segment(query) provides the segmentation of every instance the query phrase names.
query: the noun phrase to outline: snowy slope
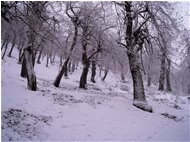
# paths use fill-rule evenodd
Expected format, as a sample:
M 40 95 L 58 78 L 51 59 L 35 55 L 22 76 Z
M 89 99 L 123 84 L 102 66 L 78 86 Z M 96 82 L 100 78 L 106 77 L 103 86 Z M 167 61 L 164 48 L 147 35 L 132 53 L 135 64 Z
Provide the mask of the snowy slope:
M 57 74 L 59 69 L 55 63 L 46 69 L 44 61 L 40 65 L 36 64 L 35 69 L 37 75 L 38 89 L 36 92 L 28 91 L 26 85 L 26 79 L 21 78 L 20 75 L 21 65 L 17 64 L 17 59 L 18 53 L 14 49 L 12 58 L 5 57 L 1 64 L 2 68 L 1 72 L 2 78 L 1 84 L 2 90 L 1 100 L 2 106 L 2 141 L 13 140 L 17 141 L 21 140 L 66 141 L 77 141 L 103 141 L 107 140 L 114 141 L 140 141 L 144 140 L 153 141 L 189 141 L 190 120 L 189 100 L 185 97 L 177 97 L 166 93 L 158 92 L 156 87 L 146 88 L 147 101 L 153 108 L 153 113 L 145 112 L 133 106 L 131 101 L 133 100 L 131 83 L 121 83 L 113 73 L 109 73 L 105 82 L 101 82 L 97 76 L 97 83 L 95 84 L 88 82 L 88 90 L 83 90 L 78 88 L 78 84 L 81 72 L 81 68 L 80 67 L 73 73 L 69 75 L 69 79 L 63 78 L 59 89 L 51 85 Z

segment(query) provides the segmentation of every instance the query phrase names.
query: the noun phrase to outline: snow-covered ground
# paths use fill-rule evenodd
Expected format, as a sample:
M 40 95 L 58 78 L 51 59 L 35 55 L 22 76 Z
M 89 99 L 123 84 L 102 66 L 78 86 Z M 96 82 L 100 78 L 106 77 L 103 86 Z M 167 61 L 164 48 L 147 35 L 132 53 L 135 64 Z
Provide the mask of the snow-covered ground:
M 59 69 L 56 64 L 45 67 L 45 58 L 40 65 L 36 64 L 35 69 L 37 77 L 38 86 L 38 90 L 35 92 L 27 90 L 26 80 L 20 76 L 21 65 L 17 64 L 18 51 L 14 50 L 12 58 L 5 57 L 1 64 L 2 67 L 1 72 L 2 78 L 1 82 L 2 92 L 1 100 L 2 106 L 2 141 L 12 140 L 19 141 L 39 140 L 48 141 L 108 141 L 162 141 L 190 141 L 190 100 L 186 97 L 177 97 L 171 94 L 160 92 L 158 92 L 156 87 L 145 88 L 148 103 L 153 107 L 153 113 L 143 111 L 133 106 L 132 103 L 133 98 L 132 93 L 132 87 L 131 83 L 121 83 L 118 77 L 112 73 L 109 72 L 105 82 L 102 82 L 98 76 L 96 85 L 88 81 L 88 90 L 83 90 L 78 88 L 79 80 L 81 72 L 81 66 L 73 73 L 69 75 L 69 79 L 63 78 L 59 88 L 54 87 L 52 84 L 57 74 Z

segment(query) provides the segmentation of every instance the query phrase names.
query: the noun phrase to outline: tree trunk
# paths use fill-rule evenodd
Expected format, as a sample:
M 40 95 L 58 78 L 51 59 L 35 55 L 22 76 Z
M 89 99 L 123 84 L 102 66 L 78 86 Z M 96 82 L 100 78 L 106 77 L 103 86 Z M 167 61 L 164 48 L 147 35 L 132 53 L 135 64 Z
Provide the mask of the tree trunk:
M 60 57 L 60 61 L 59 66 L 62 67 L 63 61 L 62 62 L 63 58 L 63 55 L 61 53 Z
M 1 50 L 2 50 L 6 43 L 6 38 L 3 42 L 2 47 L 1 45 Z
M 173 91 L 172 90 L 170 82 L 170 70 L 171 62 L 168 58 L 167 62 L 166 75 L 166 81 L 167 91 L 169 92 Z
M 86 89 L 87 79 L 88 72 L 90 64 L 90 63 L 87 57 L 86 51 L 87 43 L 85 39 L 84 41 L 82 41 L 83 50 L 82 59 L 83 65 L 83 69 L 80 79 L 79 89 L 80 88 Z
M 26 60 L 24 56 L 23 58 L 21 70 L 21 75 L 20 73 L 21 77 L 26 78 L 27 76 L 26 62 Z
M 8 48 L 8 41 L 5 45 L 4 54 L 3 52 L 2 60 L 3 60 Z
M 140 64 L 139 60 L 140 58 L 138 55 L 138 50 L 134 47 L 133 42 L 134 42 L 133 37 L 133 19 L 132 14 L 133 16 L 132 7 L 133 7 L 132 2 L 126 1 L 125 0 L 124 5 L 125 15 L 127 19 L 126 26 L 126 34 L 125 36 L 126 48 L 128 48 L 130 52 L 127 52 L 129 62 L 130 70 L 132 76 L 133 84 L 133 92 L 134 98 L 133 105 L 136 107 L 145 111 L 152 112 L 152 107 L 149 106 L 146 100 L 144 89 L 143 81 L 142 78 L 140 70 Z M 137 44 L 136 42 L 135 44 Z
M 75 68 L 75 61 L 73 60 L 72 65 L 71 69 L 72 67 L 72 72 L 74 72 Z
M 90 64 L 88 60 L 86 60 L 84 64 L 83 62 L 83 69 L 82 74 L 80 80 L 80 86 L 79 87 L 83 89 L 86 89 L 87 79 L 88 72 Z
M 100 65 L 99 68 L 99 77 L 101 77 L 102 69 L 102 65 Z
M 46 67 L 48 67 L 49 63 L 49 53 L 47 53 L 47 58 L 46 63 Z
M 10 52 L 9 51 L 8 57 L 11 57 L 12 52 L 15 45 L 16 39 L 16 34 L 17 33 L 13 32 L 14 33 L 13 38 L 13 40 Z
M 164 91 L 164 87 L 165 75 L 165 58 L 163 54 L 161 61 L 161 66 L 160 75 L 159 82 L 159 86 L 158 90 L 160 91 Z
M 187 94 L 190 95 L 190 84 L 188 84 L 187 89 Z
M 40 50 L 38 58 L 36 63 L 38 64 L 42 64 L 41 63 L 40 61 L 43 49 L 42 47 L 41 50 Z
M 151 76 L 148 76 L 147 85 L 147 87 L 150 87 L 151 85 Z
M 68 72 L 71 72 L 71 60 L 68 64 Z
M 95 61 L 92 61 L 92 68 L 91 81 L 94 83 L 96 83 L 95 79 L 96 71 L 96 65 Z
M 63 75 L 67 69 L 67 65 L 70 59 L 69 57 L 65 60 L 64 64 L 58 74 L 53 84 L 55 87 L 59 87 L 61 80 L 61 79 Z
M 140 70 L 140 64 L 138 62 L 138 58 L 139 57 L 135 56 L 135 54 L 128 53 L 129 64 L 132 77 L 133 81 L 134 98 L 134 100 L 136 100 L 146 102 L 145 94 L 144 91 L 144 87 L 142 77 Z
M 52 64 L 53 63 L 55 62 L 56 52 L 54 52 L 52 60 Z
M 23 56 L 22 49 L 19 49 L 19 55 L 18 64 L 21 64 L 22 62 Z
M 121 67 L 121 82 L 125 82 L 124 67 L 123 65 L 119 60 L 119 63 Z
M 34 57 L 32 50 L 30 46 L 28 46 L 28 47 L 24 49 L 24 57 L 26 62 L 25 62 L 27 73 L 28 89 L 34 91 L 38 90 L 37 89 L 36 76 L 34 71 L 33 62 L 33 57 L 34 59 L 33 55 Z
M 108 72 L 108 68 L 107 67 L 104 71 L 104 75 L 101 80 L 104 81 L 105 81 L 105 79 L 107 76 Z

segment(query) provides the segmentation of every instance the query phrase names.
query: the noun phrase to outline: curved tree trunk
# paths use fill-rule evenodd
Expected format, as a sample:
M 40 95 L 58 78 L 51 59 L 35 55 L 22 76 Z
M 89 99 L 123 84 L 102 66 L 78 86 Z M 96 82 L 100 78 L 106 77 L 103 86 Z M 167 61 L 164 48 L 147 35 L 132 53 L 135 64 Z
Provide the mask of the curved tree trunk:
M 70 59 L 71 58 L 67 58 L 64 63 L 64 64 L 58 74 L 53 84 L 55 87 L 59 87 L 61 80 L 61 79 L 63 75 L 67 69 L 67 65 Z
M 152 107 L 149 106 L 146 100 L 144 89 L 143 81 L 142 78 L 140 70 L 140 64 L 139 60 L 140 58 L 138 55 L 138 50 L 134 47 L 133 35 L 133 27 L 132 6 L 133 6 L 131 2 L 127 1 L 125 1 L 124 4 L 125 15 L 128 22 L 126 22 L 126 34 L 125 36 L 126 48 L 130 49 L 129 50 L 129 52 L 127 52 L 128 57 L 129 61 L 130 71 L 132 76 L 133 84 L 133 92 L 134 98 L 133 105 L 142 110 L 152 112 Z M 135 44 L 137 44 L 136 42 Z
M 101 80 L 104 81 L 105 81 L 106 78 L 108 73 L 108 69 L 107 67 L 104 71 L 104 75 Z
M 140 64 L 138 62 L 137 56 L 131 55 L 133 54 L 128 53 L 128 57 L 129 61 L 130 69 L 133 81 L 134 98 L 134 100 L 142 101 L 146 102 L 145 94 L 144 91 L 144 87 L 142 77 L 140 70 Z

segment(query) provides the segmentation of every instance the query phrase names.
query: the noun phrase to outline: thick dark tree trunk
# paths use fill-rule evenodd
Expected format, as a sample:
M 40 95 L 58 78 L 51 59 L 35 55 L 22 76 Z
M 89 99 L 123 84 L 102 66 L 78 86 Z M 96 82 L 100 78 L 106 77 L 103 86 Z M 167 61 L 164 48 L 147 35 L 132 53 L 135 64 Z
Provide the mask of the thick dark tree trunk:
M 167 91 L 169 92 L 173 91 L 172 90 L 170 82 L 170 70 L 171 62 L 168 58 L 167 62 L 166 75 L 166 83 Z
M 139 60 L 140 58 L 138 55 L 138 50 L 134 47 L 133 42 L 134 42 L 133 37 L 133 19 L 132 14 L 133 16 L 132 7 L 133 7 L 132 2 L 126 1 L 125 0 L 124 5 L 125 15 L 127 19 L 126 26 L 126 35 L 125 40 L 126 44 L 126 48 L 128 48 L 130 52 L 127 52 L 128 57 L 129 61 L 130 71 L 132 76 L 133 84 L 133 88 L 134 100 L 133 105 L 136 107 L 145 111 L 152 112 L 152 107 L 149 106 L 146 100 L 144 89 L 143 81 L 142 78 L 140 70 L 140 64 Z M 136 42 L 135 44 L 137 44 Z
M 94 83 L 96 83 L 95 79 L 96 71 L 96 65 L 95 61 L 92 61 L 92 70 L 91 68 L 92 72 L 91 77 L 91 81 Z
M 53 84 L 55 87 L 59 87 L 61 80 L 61 79 L 63 75 L 67 69 L 67 65 L 70 59 L 71 58 L 67 58 L 64 63 L 64 64 L 58 74 Z
M 134 101 L 133 105 L 145 111 L 152 112 L 152 107 L 150 107 L 147 103 L 145 95 L 143 82 L 142 77 L 140 70 L 140 64 L 138 62 L 138 55 L 133 54 L 129 53 L 128 54 L 129 64 L 132 77 L 133 83 L 133 87 Z
M 133 54 L 128 53 L 129 64 L 132 77 L 133 81 L 134 98 L 134 100 L 146 102 L 145 94 L 144 91 L 144 87 L 142 77 L 140 70 L 140 64 L 138 62 L 137 56 L 136 56 Z
M 80 83 L 79 87 L 83 89 L 86 89 L 87 79 L 87 77 L 89 69 L 90 64 L 88 60 L 86 60 L 84 64 L 83 62 L 83 69 L 82 74 L 80 79 Z
M 158 90 L 160 91 L 164 91 L 164 87 L 165 77 L 165 69 L 166 71 L 165 67 L 166 68 L 165 62 L 165 58 L 163 54 L 161 61 L 161 65 L 160 74 L 159 82 L 159 86 Z
M 24 57 L 26 62 L 25 63 L 27 72 L 27 76 L 28 88 L 29 90 L 36 91 L 37 89 L 36 76 L 34 71 L 33 60 L 34 57 L 33 52 L 30 46 L 24 49 Z
M 26 78 L 27 76 L 26 62 L 26 59 L 23 57 L 22 65 L 21 70 L 21 75 L 20 73 L 21 77 Z M 24 55 L 24 54 L 23 53 L 23 55 Z
M 39 53 L 38 58 L 36 63 L 38 64 L 42 64 L 41 63 L 40 61 L 43 49 L 42 47 Z
M 87 44 L 86 40 L 82 40 L 83 52 L 82 56 L 83 68 L 82 75 L 81 73 L 79 88 L 81 88 L 86 89 L 87 79 L 88 72 L 90 64 L 89 59 L 88 61 L 86 50 Z
M 104 81 L 105 81 L 106 77 L 107 77 L 108 71 L 110 69 L 106 68 L 104 71 L 104 75 L 101 80 Z

